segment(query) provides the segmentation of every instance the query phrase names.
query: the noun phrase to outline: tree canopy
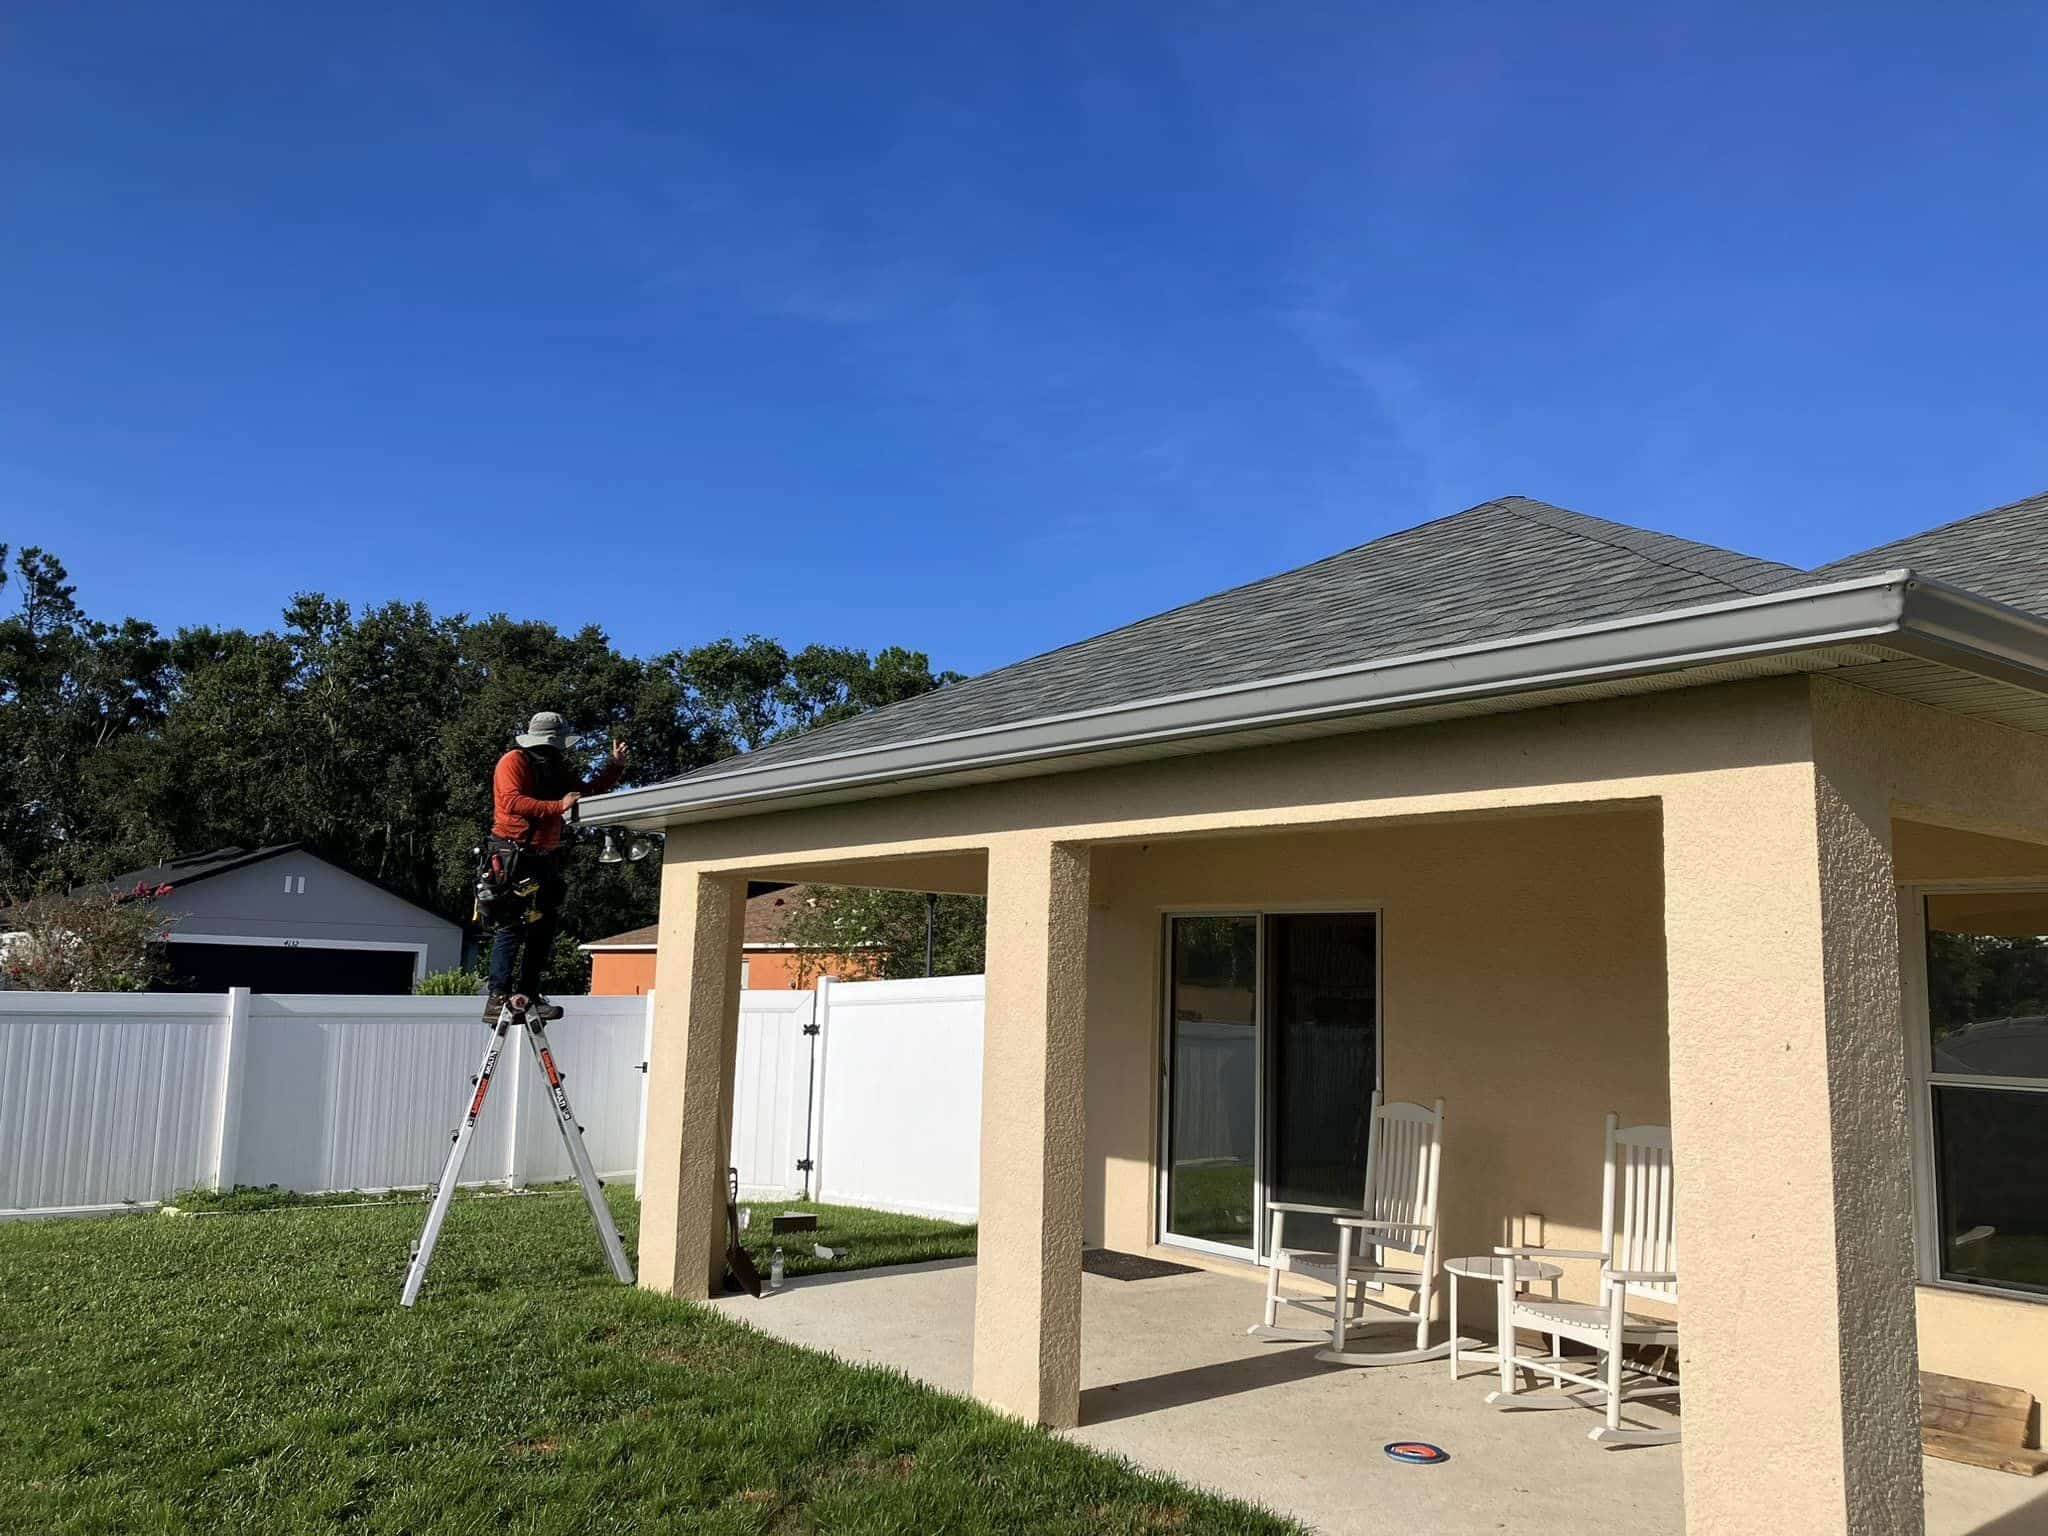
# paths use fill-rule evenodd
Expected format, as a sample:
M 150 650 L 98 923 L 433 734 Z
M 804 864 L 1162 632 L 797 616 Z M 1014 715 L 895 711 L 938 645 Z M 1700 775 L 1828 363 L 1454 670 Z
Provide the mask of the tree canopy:
M 612 735 L 630 744 L 629 781 L 646 783 L 954 681 L 919 651 L 810 645 L 794 652 L 767 636 L 730 637 L 644 659 L 621 654 L 595 625 L 566 633 L 549 622 L 499 613 L 435 615 L 422 605 L 393 602 L 362 609 L 318 592 L 294 597 L 273 630 L 189 628 L 167 637 L 142 619 L 100 620 L 83 613 L 62 563 L 45 549 L 0 550 L 0 599 L 15 606 L 0 622 L 0 891 L 13 900 L 213 847 L 303 841 L 340 865 L 460 922 L 470 917 L 473 848 L 489 820 L 491 767 L 530 714 L 558 709 L 598 754 Z M 658 875 L 650 863 L 603 867 L 589 860 L 576 871 L 554 985 L 573 980 L 574 943 L 652 920 Z

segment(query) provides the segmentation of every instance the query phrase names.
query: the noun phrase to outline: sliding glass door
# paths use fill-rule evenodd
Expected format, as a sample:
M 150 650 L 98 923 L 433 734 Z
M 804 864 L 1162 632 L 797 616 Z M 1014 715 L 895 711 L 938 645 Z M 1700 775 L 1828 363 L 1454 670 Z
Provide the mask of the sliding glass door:
M 1266 1142 L 1269 1152 L 1264 1183 L 1269 1199 L 1355 1207 L 1362 1199 L 1370 1094 L 1376 1082 L 1377 923 L 1371 914 L 1281 914 L 1266 919 Z M 1288 1243 L 1335 1248 L 1336 1231 L 1327 1218 L 1297 1216 L 1289 1220 Z
M 1378 1080 L 1378 925 L 1371 912 L 1178 915 L 1168 920 L 1167 1021 L 1161 1230 L 1167 1240 L 1248 1257 L 1263 1252 L 1268 1198 L 1355 1205 L 1362 1191 L 1369 1096 Z M 1306 1228 L 1335 1241 L 1327 1224 L 1305 1219 Z
M 1256 916 L 1203 916 L 1173 918 L 1169 1017 L 1165 1232 L 1197 1245 L 1232 1250 L 1251 1248 L 1257 1212 L 1259 927 Z

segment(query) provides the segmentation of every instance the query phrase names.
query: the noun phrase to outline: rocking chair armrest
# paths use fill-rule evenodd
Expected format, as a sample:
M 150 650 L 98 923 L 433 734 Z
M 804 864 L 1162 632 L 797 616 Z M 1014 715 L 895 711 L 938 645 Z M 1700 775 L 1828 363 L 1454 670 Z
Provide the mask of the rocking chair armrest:
M 1606 1275 L 1609 1280 L 1623 1284 L 1676 1284 L 1679 1279 L 1678 1273 L 1670 1271 L 1609 1270 Z
M 1357 1208 L 1298 1202 L 1268 1201 L 1265 1209 L 1270 1213 L 1276 1212 L 1323 1215 L 1335 1218 L 1360 1217 L 1364 1213 Z
M 1552 1249 L 1536 1246 L 1496 1246 L 1493 1250 L 1494 1256 L 1545 1260 L 1560 1259 L 1576 1259 L 1608 1261 L 1612 1255 L 1605 1251 Z
M 1334 1224 L 1341 1227 L 1380 1231 L 1397 1232 L 1407 1231 L 1424 1232 L 1431 1230 L 1430 1223 L 1399 1222 L 1367 1218 L 1362 1215 L 1336 1216 Z

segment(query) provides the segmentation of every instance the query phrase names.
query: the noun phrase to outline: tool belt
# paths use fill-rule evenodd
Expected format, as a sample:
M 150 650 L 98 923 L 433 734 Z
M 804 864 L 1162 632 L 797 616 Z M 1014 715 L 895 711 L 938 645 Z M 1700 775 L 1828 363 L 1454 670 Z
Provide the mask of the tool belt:
M 539 902 L 543 874 L 556 857 L 554 850 L 535 850 L 518 841 L 492 835 L 478 849 L 474 919 L 486 927 L 501 927 L 515 922 L 534 923 L 542 917 Z

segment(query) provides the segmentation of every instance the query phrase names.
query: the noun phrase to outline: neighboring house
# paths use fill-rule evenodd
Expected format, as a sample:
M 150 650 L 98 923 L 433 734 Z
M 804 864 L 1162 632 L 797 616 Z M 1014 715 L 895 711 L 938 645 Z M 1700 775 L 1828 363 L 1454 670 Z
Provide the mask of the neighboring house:
M 459 925 L 349 873 L 292 842 L 258 849 L 222 848 L 127 872 L 108 882 L 117 892 L 170 886 L 168 894 L 151 898 L 158 910 L 177 919 L 169 931 L 168 954 L 178 988 L 219 992 L 236 985 L 267 993 L 406 994 L 420 976 L 461 964 L 463 934 Z
M 809 990 L 822 973 L 846 979 L 867 975 L 869 967 L 857 958 L 829 957 L 806 968 L 799 963 L 798 947 L 784 938 L 783 929 L 792 910 L 806 898 L 803 885 L 775 887 L 748 897 L 740 965 L 741 986 L 758 990 Z M 592 957 L 590 995 L 641 995 L 653 988 L 658 925 L 649 925 L 578 946 Z
M 2032 1045 L 2048 908 L 2048 495 L 1806 571 L 1515 497 L 1493 502 L 674 780 L 584 802 L 583 819 L 668 832 L 640 1258 L 643 1284 L 699 1297 L 715 1282 L 746 881 L 792 879 L 986 893 L 989 900 L 974 1391 L 1003 1410 L 1057 1425 L 1078 1417 L 1083 1243 L 1255 1267 L 1273 1197 L 1356 1203 L 1366 1097 L 1447 1102 L 1441 1217 L 1445 1257 L 1516 1240 L 1578 1250 L 1597 1238 L 1604 1114 L 1674 1129 L 1688 1527 L 1695 1530 L 1914 1531 L 1921 1507 L 1916 1367 L 2048 1392 L 2048 1050 Z M 1566 1260 L 1566 1297 L 1597 1299 L 1597 1268 Z

